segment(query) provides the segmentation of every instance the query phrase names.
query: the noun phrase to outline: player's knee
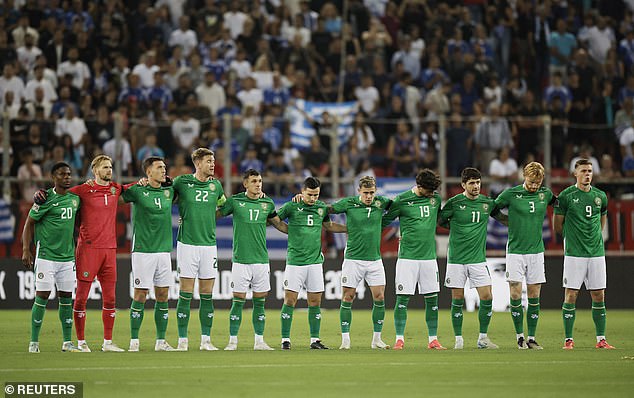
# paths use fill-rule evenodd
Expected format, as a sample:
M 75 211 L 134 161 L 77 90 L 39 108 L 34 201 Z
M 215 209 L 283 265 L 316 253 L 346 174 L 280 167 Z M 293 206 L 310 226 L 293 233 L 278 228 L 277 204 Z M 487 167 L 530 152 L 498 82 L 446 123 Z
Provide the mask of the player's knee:
M 595 302 L 603 302 L 604 300 L 604 290 L 595 290 L 590 292 L 591 294 L 592 300 Z
M 294 307 L 296 305 L 297 299 L 294 297 L 285 297 L 284 302 L 285 305 Z
M 383 301 L 384 299 L 384 293 L 382 292 L 380 292 L 373 295 L 374 302 L 375 301 Z

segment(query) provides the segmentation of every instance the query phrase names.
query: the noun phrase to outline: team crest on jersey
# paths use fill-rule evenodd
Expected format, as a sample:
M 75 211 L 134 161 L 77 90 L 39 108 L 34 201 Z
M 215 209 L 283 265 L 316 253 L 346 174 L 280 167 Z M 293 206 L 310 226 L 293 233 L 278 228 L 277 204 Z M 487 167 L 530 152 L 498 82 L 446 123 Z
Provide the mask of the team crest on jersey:
M 284 282 L 284 286 L 286 286 L 287 288 L 288 284 L 288 280 L 284 280 L 283 284 Z
M 398 290 L 401 291 L 403 290 L 403 285 L 401 284 L 398 285 Z
M 320 207 L 317 211 L 320 217 L 321 216 L 323 215 L 323 209 L 321 208 Z
M 343 277 L 342 278 L 342 283 L 346 283 L 347 281 L 347 277 L 345 276 Z
M 209 188 L 211 191 L 215 191 L 216 189 L 216 188 L 215 184 L 211 183 L 209 184 Z
M 140 283 L 140 279 L 138 278 L 137 277 L 134 281 L 135 285 L 139 285 Z
M 44 274 L 41 272 L 39 272 L 37 276 L 39 278 L 37 279 L 42 279 L 44 278 Z
M 436 199 L 434 198 L 430 198 L 429 202 L 431 206 L 435 206 L 436 204 Z
M 75 207 L 77 207 L 77 200 L 73 199 L 72 200 L 72 205 Z
M 381 206 L 381 202 L 378 200 L 377 199 L 374 203 L 375 207 L 380 208 Z
M 545 198 L 545 194 L 542 192 L 543 193 L 539 193 L 538 196 L 541 201 L 543 201 Z
M 446 278 L 446 284 L 450 284 L 450 278 Z
M 594 201 L 597 206 L 600 206 L 601 204 L 601 199 L 599 197 L 595 197 Z
M 39 212 L 40 206 L 37 204 L 33 204 L 32 209 L 35 212 Z
M 84 271 L 83 274 L 84 277 L 88 277 L 89 276 L 89 272 L 88 271 Z
M 111 194 L 114 195 L 115 195 L 117 190 L 116 189 L 113 185 L 110 189 Z
M 169 190 L 165 190 L 164 192 L 164 196 L 167 198 L 170 198 L 170 192 Z
M 483 203 L 483 209 L 484 211 L 488 211 L 489 205 L 485 203 L 484 205 Z
M 268 206 L 268 203 L 262 203 L 261 206 L 264 210 L 267 210 Z

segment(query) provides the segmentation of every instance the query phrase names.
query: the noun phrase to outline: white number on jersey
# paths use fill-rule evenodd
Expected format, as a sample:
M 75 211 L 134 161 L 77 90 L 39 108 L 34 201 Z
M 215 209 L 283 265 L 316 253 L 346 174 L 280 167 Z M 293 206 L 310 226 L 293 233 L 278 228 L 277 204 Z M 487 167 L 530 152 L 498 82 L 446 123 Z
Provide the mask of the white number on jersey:
M 479 223 L 480 221 L 480 211 L 472 211 L 472 223 Z
M 589 205 L 585 207 L 586 212 L 586 216 L 587 218 L 591 218 L 592 216 L 592 206 L 589 206 Z
M 429 206 L 425 205 L 426 206 L 419 206 L 419 207 L 421 214 L 421 218 L 429 217 L 430 215 L 430 210 Z
M 314 215 L 307 215 L 307 224 L 308 226 L 312 226 L 314 225 L 313 216 Z
M 208 196 L 209 192 L 207 191 L 196 190 L 196 193 L 195 200 L 199 202 L 208 202 Z
M 532 213 L 536 212 L 535 211 L 535 203 L 532 201 L 530 201 L 529 204 L 530 208 L 529 212 Z
M 160 209 L 162 209 L 161 199 L 157 197 L 155 198 L 154 199 L 154 204 Z
M 66 207 L 68 208 L 62 208 L 61 220 L 62 219 L 72 219 L 73 215 L 73 209 L 70 207 Z
M 250 222 L 251 221 L 257 221 L 260 213 L 259 209 L 249 209 Z

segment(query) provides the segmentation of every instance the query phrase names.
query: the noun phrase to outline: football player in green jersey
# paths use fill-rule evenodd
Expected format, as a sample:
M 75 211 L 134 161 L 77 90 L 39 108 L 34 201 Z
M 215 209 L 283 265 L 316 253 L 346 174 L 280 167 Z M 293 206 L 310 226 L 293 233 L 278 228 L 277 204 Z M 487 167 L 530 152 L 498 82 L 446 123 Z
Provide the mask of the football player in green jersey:
M 396 267 L 395 283 L 397 298 L 394 311 L 394 320 L 396 332 L 396 342 L 393 349 L 401 351 L 404 347 L 404 334 L 407 318 L 407 308 L 410 298 L 414 294 L 417 284 L 419 293 L 425 297 L 426 319 L 428 330 L 428 349 L 445 349 L 439 342 L 437 338 L 439 277 L 436 259 L 436 227 L 442 200 L 436 191 L 440 183 L 440 178 L 435 172 L 429 169 L 423 169 L 416 175 L 416 186 L 411 189 L 400 194 L 395 198 L 389 210 L 383 217 L 382 226 L 386 227 L 397 217 L 399 218 L 401 236 L 399 244 L 399 252 Z
M 73 322 L 72 303 L 72 295 L 75 285 L 74 229 L 76 213 L 80 205 L 80 200 L 78 196 L 68 191 L 72 181 L 70 165 L 61 161 L 53 165 L 51 172 L 54 188 L 47 190 L 48 201 L 41 205 L 34 204 L 29 212 L 22 234 L 23 253 L 22 258 L 23 265 L 34 272 L 35 277 L 36 295 L 31 314 L 31 339 L 28 350 L 31 353 L 39 353 L 39 336 L 47 303 L 52 289 L 56 287 L 59 300 L 59 318 L 61 322 L 63 335 L 62 352 L 81 352 L 70 342 Z M 31 250 L 31 243 L 35 238 L 36 254 L 34 259 Z
M 382 341 L 381 335 L 385 314 L 384 298 L 385 284 L 385 274 L 380 249 L 382 228 L 381 224 L 384 211 L 390 207 L 392 200 L 381 196 L 376 196 L 376 181 L 374 177 L 366 176 L 360 179 L 358 189 L 358 196 L 345 198 L 333 204 L 330 209 L 330 213 L 345 213 L 348 235 L 342 268 L 342 286 L 343 290 L 340 311 L 342 342 L 340 349 L 350 349 L 350 327 L 352 319 L 351 306 L 356 294 L 357 287 L 365 280 L 370 288 L 373 298 L 373 305 L 372 316 L 374 332 L 370 348 L 379 349 L 389 349 L 389 345 Z
M 206 148 L 198 148 L 190 155 L 195 168 L 195 173 L 178 176 L 174 180 L 173 185 L 178 204 L 180 217 L 177 244 L 177 263 L 180 289 L 177 307 L 177 318 L 179 339 L 177 350 L 188 351 L 188 326 L 190 315 L 190 307 L 196 278 L 198 278 L 200 298 L 199 316 L 201 327 L 201 337 L 200 350 L 213 351 L 218 350 L 211 342 L 211 331 L 214 314 L 212 295 L 215 279 L 218 274 L 217 266 L 216 227 L 216 208 L 222 205 L 226 200 L 221 183 L 213 178 L 215 165 L 214 153 Z
M 498 349 L 497 345 L 490 340 L 487 334 L 488 328 L 492 315 L 492 302 L 491 279 L 486 260 L 486 243 L 488 219 L 490 215 L 505 223 L 505 217 L 501 212 L 494 213 L 495 204 L 494 200 L 480 193 L 481 183 L 481 173 L 475 168 L 468 167 L 462 170 L 461 176 L 463 192 L 449 199 L 441 210 L 440 224 L 450 229 L 445 286 L 452 289 L 452 303 L 451 314 L 455 337 L 455 344 L 454 349 L 462 349 L 464 345 L 462 334 L 462 323 L 463 319 L 462 308 L 464 301 L 464 288 L 467 281 L 478 290 L 480 301 L 479 312 L 480 332 L 476 347 L 483 349 Z
M 555 230 L 564 236 L 564 255 L 563 286 L 566 290 L 562 311 L 565 333 L 565 343 L 563 349 L 574 349 L 573 330 L 576 313 L 575 305 L 580 288 L 584 283 L 592 298 L 592 313 L 596 334 L 596 349 L 613 349 L 614 347 L 607 343 L 605 336 L 606 322 L 605 292 L 607 275 L 604 244 L 602 234 L 607 218 L 607 197 L 604 192 L 591 185 L 593 174 L 592 163 L 587 159 L 580 159 L 575 164 L 574 175 L 576 179 L 576 184 L 567 188 L 560 193 L 555 209 Z
M 330 221 L 328 213 L 328 207 L 325 203 L 318 200 L 320 193 L 321 182 L 316 177 L 307 177 L 302 185 L 301 202 L 288 202 L 279 209 L 278 216 L 283 220 L 288 219 L 288 250 L 284 280 L 285 297 L 281 313 L 281 321 L 282 349 L 291 349 L 290 335 L 294 309 L 298 298 L 298 294 L 303 287 L 307 289 L 308 316 L 310 332 L 310 349 L 328 349 L 320 342 L 320 330 L 321 314 L 320 307 L 322 295 L 324 290 L 323 263 L 324 258 L 321 249 L 321 242 L 322 228 L 330 232 L 347 232 L 347 226 Z
M 148 186 L 135 185 L 124 191 L 123 195 L 124 201 L 133 203 L 132 214 L 133 232 L 131 260 L 132 264 L 134 295 L 130 310 L 131 337 L 129 351 L 134 352 L 139 352 L 139 331 L 143 320 L 144 308 L 149 289 L 153 287 L 156 297 L 154 316 L 156 328 L 156 336 L 155 351 L 176 351 L 167 342 L 165 338 L 168 322 L 168 293 L 173 281 L 170 253 L 172 249 L 172 232 L 171 209 L 174 196 L 174 190 L 172 186 L 162 186 L 166 181 L 166 166 L 162 157 L 148 157 L 143 162 L 143 168 L 148 178 Z
M 539 162 L 531 162 L 523 168 L 524 184 L 506 189 L 496 199 L 496 209 L 508 208 L 508 241 L 506 253 L 506 278 L 509 284 L 511 313 L 516 333 L 518 349 L 542 349 L 535 339 L 540 307 L 540 294 L 541 284 L 546 283 L 544 263 L 544 247 L 542 235 L 544 217 L 546 216 L 548 205 L 553 205 L 556 198 L 550 189 L 542 186 L 544 175 L 544 168 Z M 524 338 L 523 327 L 522 282 L 525 278 L 527 285 L 528 304 L 527 315 L 528 339 Z
M 246 191 L 229 197 L 218 211 L 216 216 L 225 216 L 233 213 L 233 235 L 232 280 L 233 297 L 230 315 L 230 338 L 225 350 L 230 351 L 237 350 L 238 339 L 237 338 L 242 318 L 242 311 L 250 285 L 253 292 L 253 307 L 252 319 L 255 335 L 254 350 L 273 350 L 263 339 L 265 324 L 265 299 L 270 289 L 270 267 L 268 253 L 266 245 L 266 225 L 271 224 L 283 233 L 287 233 L 287 224 L 280 220 L 275 210 L 274 202 L 269 197 L 262 197 L 262 177 L 259 172 L 253 169 L 248 169 L 243 175 L 243 185 Z

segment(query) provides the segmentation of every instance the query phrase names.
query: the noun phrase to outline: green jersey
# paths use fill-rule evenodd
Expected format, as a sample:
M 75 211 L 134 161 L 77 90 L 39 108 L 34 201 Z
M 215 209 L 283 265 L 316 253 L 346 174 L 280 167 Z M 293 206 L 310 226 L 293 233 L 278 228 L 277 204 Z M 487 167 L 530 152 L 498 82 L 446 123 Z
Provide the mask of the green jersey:
M 244 192 L 231 196 L 220 209 L 221 214 L 225 216 L 233 213 L 233 262 L 244 264 L 267 264 L 269 260 L 266 244 L 266 234 L 267 220 L 276 216 L 275 206 L 273 201 L 268 197 L 257 199 L 250 199 Z
M 495 206 L 494 200 L 484 195 L 480 195 L 474 199 L 469 199 L 462 193 L 449 199 L 441 211 L 440 224 L 449 224 L 450 229 L 448 255 L 448 263 L 455 264 L 474 264 L 486 262 L 486 243 L 488 219 Z
M 154 188 L 149 185 L 145 186 L 134 185 L 123 192 L 122 196 L 126 202 L 133 202 L 132 223 L 133 227 L 132 252 L 147 253 L 156 253 L 171 252 L 172 248 L 172 217 L 171 210 L 174 193 L 173 186 Z
M 77 211 L 80 205 L 80 198 L 76 195 L 68 191 L 63 195 L 57 194 L 52 188 L 47 190 L 48 198 L 44 204 L 40 205 L 34 204 L 29 212 L 29 216 L 36 221 L 35 230 L 36 258 L 39 258 L 52 261 L 65 262 L 74 260 L 75 253 L 74 234 L 75 220 Z
M 175 192 L 178 196 L 178 203 L 180 219 L 179 220 L 178 241 L 186 244 L 200 246 L 216 246 L 216 208 L 222 205 L 226 199 L 221 184 L 217 179 L 213 179 L 205 181 L 201 181 L 191 174 L 178 176 L 174 180 L 173 186 Z
M 574 185 L 567 188 L 560 193 L 555 208 L 555 214 L 565 216 L 563 227 L 565 256 L 584 257 L 599 257 L 605 255 L 601 224 L 601 217 L 607 214 L 608 199 L 605 193 L 592 186 L 589 192 L 584 192 Z
M 441 201 L 440 197 L 436 192 L 432 197 L 418 196 L 411 189 L 398 195 L 394 200 L 388 211 L 383 217 L 382 227 L 386 227 L 399 216 L 401 237 L 399 245 L 399 258 L 413 260 L 432 260 L 436 259 L 436 243 L 435 238 L 436 228 Z
M 496 198 L 495 202 L 498 209 L 504 208 L 508 208 L 508 235 L 507 252 L 514 254 L 532 254 L 544 252 L 544 247 L 542 234 L 543 226 L 543 222 L 547 212 L 547 206 L 554 203 L 555 197 L 552 191 L 548 188 L 542 187 L 533 193 L 527 191 L 522 184 L 514 187 L 506 189 Z
M 384 211 L 391 205 L 392 201 L 386 197 L 376 196 L 372 204 L 368 206 L 361 202 L 358 196 L 341 199 L 341 200 L 332 205 L 333 213 L 345 213 L 348 232 L 348 238 L 345 251 L 345 258 L 354 260 L 375 261 L 381 258 L 380 248 L 382 228 L 381 225 Z
M 321 249 L 322 222 L 329 221 L 327 204 L 318 200 L 314 205 L 310 206 L 303 202 L 299 203 L 287 202 L 278 210 L 278 216 L 283 220 L 288 218 L 288 241 L 287 264 L 299 266 L 303 265 L 318 264 L 323 262 L 323 255 Z

